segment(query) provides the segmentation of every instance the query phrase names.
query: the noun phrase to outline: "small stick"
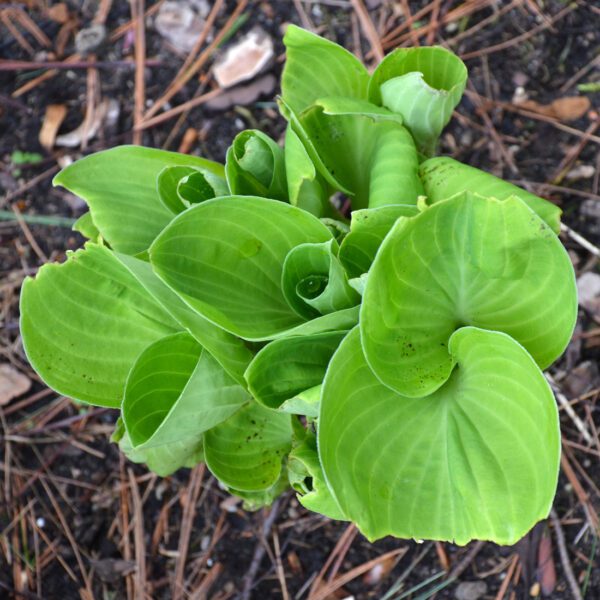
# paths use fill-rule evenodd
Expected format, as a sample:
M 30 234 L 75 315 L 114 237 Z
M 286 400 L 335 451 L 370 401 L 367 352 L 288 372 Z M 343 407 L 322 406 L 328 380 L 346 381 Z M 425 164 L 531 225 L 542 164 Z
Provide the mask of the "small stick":
M 575 9 L 580 7 L 577 3 L 573 3 L 564 8 L 548 20 L 528 31 L 520 35 L 513 37 L 506 41 L 474 51 L 460 55 L 463 60 L 467 60 L 473 58 L 495 53 L 509 48 L 519 44 L 545 30 L 561 19 Z
M 18 223 L 30 246 L 38 257 L 43 263 L 47 263 L 49 260 L 45 253 L 43 251 L 38 244 L 29 227 L 23 218 L 21 213 L 16 204 L 12 204 L 11 207 L 16 217 Z
M 239 0 L 235 9 L 221 30 L 215 37 L 211 43 L 192 64 L 182 77 L 172 84 L 171 88 L 161 96 L 145 114 L 142 125 L 146 123 L 176 94 L 193 78 L 204 65 L 212 55 L 213 52 L 218 46 L 236 21 L 238 17 L 247 5 L 248 0 Z
M 365 7 L 362 0 L 351 0 L 353 6 L 358 16 L 361 26 L 366 37 L 369 41 L 373 55 L 379 63 L 385 56 L 380 38 L 377 32 L 368 12 Z
M 583 600 L 582 594 L 572 569 L 567 550 L 564 533 L 555 509 L 553 508 L 550 514 L 550 516 L 554 529 L 562 565 L 564 573 L 572 593 L 574 600 Z
M 273 535 L 272 535 L 275 554 L 276 566 L 276 571 L 278 579 L 280 584 L 282 595 L 282 600 L 289 600 L 289 594 L 286 583 L 285 579 L 285 575 L 282 563 L 281 556 L 281 552 L 278 534 L 277 533 L 277 528 L 273 528 Z
M 495 600 L 503 600 L 507 590 L 512 578 L 514 572 L 519 561 L 519 557 L 517 553 L 515 553 L 512 558 L 510 565 L 499 589 L 496 595 Z
M 36 53 L 33 48 L 26 39 L 21 33 L 15 26 L 10 17 L 8 8 L 0 11 L 0 19 L 22 48 L 32 56 Z
M 600 258 L 600 249 L 578 233 L 566 225 L 561 222 L 561 231 L 562 231 L 593 255 Z
M 134 545 L 136 568 L 134 575 L 134 579 L 135 597 L 140 600 L 147 598 L 146 558 L 144 538 L 144 526 L 142 504 L 137 483 L 132 470 L 128 468 L 128 475 L 132 498 L 134 537 Z
M 552 376 L 548 372 L 544 375 L 552 387 L 558 401 L 561 406 L 569 416 L 584 439 L 591 447 L 593 443 L 592 437 L 584 423 L 575 412 L 568 400 L 561 391 L 559 386 Z
M 143 121 L 144 106 L 145 100 L 145 80 L 144 65 L 146 57 L 145 26 L 144 19 L 145 5 L 145 0 L 130 0 L 132 19 L 135 23 L 135 61 L 136 65 L 135 74 L 134 106 L 133 117 L 134 121 L 133 142 L 136 145 L 141 145 L 143 132 L 135 128 Z
M 250 600 L 254 581 L 265 553 L 265 541 L 278 515 L 281 501 L 278 497 L 273 503 L 263 523 L 261 538 L 257 543 L 249 569 L 244 579 L 244 585 L 240 600 Z
M 59 70 L 76 69 L 87 69 L 92 67 L 99 69 L 132 68 L 136 67 L 135 61 L 129 60 L 101 61 L 94 62 L 87 60 L 67 63 L 66 61 L 26 61 L 20 60 L 0 59 L 0 71 L 20 71 L 44 69 L 55 69 Z M 147 59 L 144 63 L 144 67 L 159 67 L 164 65 L 163 61 L 156 59 Z M 9 101 L 5 99 L 3 101 Z

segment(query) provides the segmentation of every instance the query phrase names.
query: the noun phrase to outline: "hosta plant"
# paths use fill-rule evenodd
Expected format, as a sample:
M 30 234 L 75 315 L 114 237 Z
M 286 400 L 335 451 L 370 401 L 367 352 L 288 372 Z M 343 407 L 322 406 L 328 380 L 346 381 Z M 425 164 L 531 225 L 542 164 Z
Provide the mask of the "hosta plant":
M 204 461 L 221 484 L 252 507 L 266 505 L 291 485 L 304 506 L 332 518 L 353 521 L 370 540 L 386 536 L 450 540 L 463 545 L 474 538 L 512 544 L 549 512 L 556 486 L 560 452 L 558 416 L 554 398 L 542 372 L 565 350 L 575 324 L 577 304 L 573 268 L 558 236 L 560 210 L 552 204 L 498 178 L 447 157 L 433 157 L 439 135 L 461 97 L 468 76 L 463 62 L 444 48 L 397 49 L 370 74 L 349 51 L 301 29 L 291 26 L 286 33 L 287 58 L 278 105 L 288 125 L 282 145 L 256 129 L 242 132 L 233 141 L 223 165 L 205 159 L 139 147 L 120 147 L 86 157 L 63 170 L 54 181 L 86 200 L 89 210 L 75 226 L 90 241 L 61 264 L 48 264 L 24 283 L 21 303 L 23 343 L 32 365 L 50 387 L 81 402 L 121 410 L 113 438 L 128 457 L 163 475 Z

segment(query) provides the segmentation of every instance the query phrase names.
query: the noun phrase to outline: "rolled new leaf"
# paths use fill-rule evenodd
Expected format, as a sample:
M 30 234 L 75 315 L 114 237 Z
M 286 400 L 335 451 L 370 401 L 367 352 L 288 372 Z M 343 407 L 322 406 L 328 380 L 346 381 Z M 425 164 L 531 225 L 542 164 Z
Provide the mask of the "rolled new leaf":
M 173 449 L 182 447 L 195 448 L 202 444 L 203 433 L 226 420 L 251 398 L 245 389 L 234 381 L 201 345 L 188 332 L 181 332 L 161 339 L 147 347 L 139 356 L 128 375 L 122 407 L 123 420 L 132 449 L 137 452 L 158 448 Z
M 233 196 L 207 201 L 178 215 L 157 239 L 150 249 L 150 258 L 153 268 L 160 278 L 190 306 L 210 321 L 229 332 L 248 340 L 259 341 L 293 334 L 306 335 L 326 331 L 347 330 L 356 323 L 358 308 L 354 307 L 325 315 L 309 321 L 299 316 L 289 305 L 283 293 L 281 284 L 284 260 L 290 251 L 300 244 L 327 242 L 333 238 L 329 229 L 314 216 L 300 209 L 281 202 L 257 197 Z
M 102 236 L 114 250 L 127 254 L 135 255 L 146 250 L 158 234 L 173 218 L 173 213 L 160 201 L 156 188 L 156 180 L 162 169 L 168 166 L 195 166 L 220 176 L 224 174 L 223 166 L 215 162 L 197 157 L 137 146 L 121 146 L 87 156 L 63 169 L 53 180 L 54 185 L 59 185 L 84 199 L 88 205 L 95 225 Z
M 330 359 L 347 332 L 331 332 L 305 336 L 293 336 L 273 341 L 258 352 L 246 370 L 245 376 L 250 392 L 259 403 L 269 408 L 278 409 L 287 401 L 307 390 L 319 385 L 322 381 Z
M 505 332 L 525 347 L 542 368 L 547 368 L 564 350 L 572 334 L 577 314 L 577 298 L 574 272 L 569 256 L 557 237 L 544 222 L 517 197 L 501 200 L 480 198 L 473 194 L 464 193 L 428 207 L 416 217 L 400 219 L 385 239 L 370 270 L 362 302 L 360 322 L 363 346 L 369 365 L 382 382 L 403 395 L 414 397 L 427 395 L 441 386 L 448 378 L 454 366 L 454 358 L 448 352 L 448 340 L 455 330 L 464 325 Z
M 344 266 L 350 277 L 358 277 L 368 271 L 382 242 L 399 217 L 412 217 L 419 213 L 416 206 L 399 204 L 383 206 L 376 208 L 365 209 L 352 212 L 351 219 L 350 231 L 342 241 L 339 252 L 339 259 Z
M 162 203 L 174 214 L 184 211 L 192 205 L 220 196 L 227 195 L 229 192 L 227 184 L 224 178 L 206 169 L 188 166 L 170 166 L 164 168 L 157 177 L 157 192 Z
M 283 72 L 281 84 L 283 100 L 298 114 L 320 97 L 335 96 L 362 99 L 367 99 L 368 72 L 362 63 L 352 54 L 341 46 L 294 25 L 288 25 L 283 41 L 286 48 L 286 61 Z
M 307 243 L 299 245 L 292 249 L 285 258 L 282 275 L 282 288 L 284 296 L 291 308 L 301 316 L 308 319 L 345 309 L 357 305 L 360 301 L 360 296 L 348 283 L 348 278 L 344 269 L 337 257 L 337 243 L 333 240 L 321 243 Z
M 227 152 L 225 171 L 229 187 L 232 195 L 248 195 L 283 200 L 287 200 L 287 187 L 284 154 L 282 149 L 267 135 L 257 130 L 246 130 L 237 135 Z
M 472 539 L 489 540 L 505 545 L 513 545 L 539 520 L 548 516 L 556 489 L 560 454 L 560 434 L 556 402 L 542 373 L 525 349 L 506 334 L 466 327 L 453 334 L 447 347 L 458 366 L 445 385 L 433 394 L 422 398 L 408 398 L 383 385 L 371 371 L 363 355 L 358 328 L 351 332 L 341 345 L 331 361 L 324 383 L 318 429 L 319 454 L 327 482 L 344 515 L 356 524 L 366 537 L 373 540 L 389 535 L 406 538 L 442 540 L 464 545 Z
M 463 94 L 468 78 L 467 68 L 458 56 L 441 47 L 400 48 L 387 55 L 374 72 L 369 83 L 369 101 L 384 106 L 403 117 L 405 126 L 410 130 L 421 152 L 427 155 L 433 154 L 440 134 L 450 119 Z
M 480 196 L 496 198 L 502 200 L 510 196 L 517 196 L 544 220 L 553 231 L 558 234 L 560 230 L 560 217 L 562 212 L 560 208 L 548 201 L 482 170 L 466 165 L 448 157 L 437 157 L 424 161 L 420 167 L 420 173 L 428 200 L 431 204 L 446 199 L 460 192 L 467 191 L 474 191 Z
M 418 196 L 424 192 L 418 174 L 418 156 L 412 137 L 402 125 L 401 118 L 388 110 L 363 101 L 336 97 L 321 98 L 297 117 L 283 106 L 283 111 L 290 119 L 292 126 L 304 144 L 317 169 L 333 187 L 351 196 L 353 210 L 392 204 L 416 204 Z
M 47 385 L 59 393 L 93 405 L 112 407 L 120 407 L 127 376 L 137 356 L 151 343 L 167 335 L 180 331 L 181 327 L 107 248 L 89 243 L 85 248 L 69 255 L 64 264 L 48 264 L 41 268 L 34 280 L 27 277 L 23 284 L 20 306 L 21 319 L 20 325 L 24 348 L 31 364 Z
M 307 432 L 305 438 L 290 452 L 287 465 L 289 481 L 292 487 L 298 494 L 298 500 L 306 508 L 332 519 L 341 520 L 346 520 L 343 513 L 328 487 L 324 477 L 317 450 L 316 437 L 313 433 Z
M 248 492 L 268 490 L 276 484 L 281 476 L 284 458 L 291 450 L 292 430 L 290 415 L 270 410 L 254 402 L 249 402 L 226 421 L 206 432 L 204 439 L 205 460 L 209 469 L 218 480 L 233 490 Z

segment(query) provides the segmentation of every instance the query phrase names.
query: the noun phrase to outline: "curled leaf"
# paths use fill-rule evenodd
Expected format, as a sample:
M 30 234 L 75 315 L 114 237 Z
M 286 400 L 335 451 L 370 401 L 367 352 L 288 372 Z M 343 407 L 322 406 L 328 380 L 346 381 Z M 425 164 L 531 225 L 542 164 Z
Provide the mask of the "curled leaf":
M 403 117 L 405 126 L 410 130 L 420 150 L 428 155 L 432 154 L 440 134 L 450 119 L 453 111 L 460 101 L 467 82 L 467 68 L 459 57 L 442 47 L 421 47 L 417 48 L 400 48 L 387 55 L 374 72 L 369 83 L 369 101 L 384 106 Z
M 557 483 L 560 451 L 558 413 L 552 393 L 541 371 L 522 347 L 506 334 L 466 327 L 453 334 L 448 346 L 453 361 L 459 365 L 445 385 L 431 395 L 420 398 L 408 398 L 383 385 L 371 371 L 362 351 L 358 329 L 353 330 L 342 343 L 331 361 L 323 387 L 318 432 L 319 454 L 327 482 L 344 515 L 357 524 L 366 537 L 373 540 L 389 535 L 404 538 L 445 540 L 463 545 L 474 539 L 489 540 L 508 545 L 514 544 L 539 520 L 546 517 L 551 507 Z

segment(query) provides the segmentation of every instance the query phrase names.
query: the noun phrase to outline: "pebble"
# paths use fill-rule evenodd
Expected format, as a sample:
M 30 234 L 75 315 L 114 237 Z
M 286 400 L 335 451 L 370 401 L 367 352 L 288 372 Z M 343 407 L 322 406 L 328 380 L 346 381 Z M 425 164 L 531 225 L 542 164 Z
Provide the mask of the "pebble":
M 75 37 L 75 46 L 77 54 L 86 55 L 92 53 L 102 44 L 106 37 L 106 29 L 104 25 L 100 24 L 96 24 L 80 30 Z
M 256 27 L 251 30 L 236 43 L 228 48 L 215 62 L 213 68 L 214 77 L 221 88 L 228 88 L 247 80 L 251 79 L 264 70 L 274 56 L 274 46 L 271 38 L 261 27 Z
M 455 591 L 455 596 L 456 600 L 478 600 L 486 594 L 487 590 L 487 584 L 482 581 L 474 581 L 470 582 L 466 581 L 467 582 L 461 582 L 457 587 Z

